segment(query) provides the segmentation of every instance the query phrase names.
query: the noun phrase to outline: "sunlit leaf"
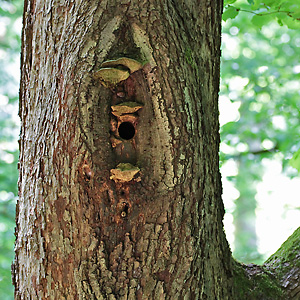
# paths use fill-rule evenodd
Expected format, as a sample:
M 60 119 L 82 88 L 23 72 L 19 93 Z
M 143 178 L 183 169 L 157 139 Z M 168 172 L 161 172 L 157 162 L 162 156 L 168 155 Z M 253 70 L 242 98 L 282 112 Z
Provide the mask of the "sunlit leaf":
M 237 0 L 224 0 L 224 6 L 235 3 Z
M 295 152 L 291 160 L 290 161 L 290 165 L 296 169 L 300 172 L 300 149 L 296 152 Z
M 260 14 L 254 15 L 252 19 L 252 23 L 256 26 L 261 29 L 262 27 L 262 26 L 266 25 L 272 21 L 274 20 L 274 16 L 270 14 L 266 13 L 262 14 Z
M 282 24 L 286 25 L 288 28 L 293 29 L 300 29 L 300 20 L 297 20 L 287 16 L 287 17 L 281 19 Z
M 239 11 L 239 9 L 233 6 L 229 6 L 228 9 L 227 7 L 223 13 L 222 17 L 224 21 L 228 20 L 229 19 L 233 19 L 238 15 Z

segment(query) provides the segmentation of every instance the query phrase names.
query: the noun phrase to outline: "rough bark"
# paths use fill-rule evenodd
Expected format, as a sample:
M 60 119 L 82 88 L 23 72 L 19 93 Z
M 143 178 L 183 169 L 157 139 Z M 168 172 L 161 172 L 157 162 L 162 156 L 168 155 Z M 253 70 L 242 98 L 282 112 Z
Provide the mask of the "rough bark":
M 235 295 L 233 264 L 222 226 L 224 210 L 221 198 L 218 151 L 219 147 L 218 102 L 220 43 L 220 29 L 222 1 L 159 1 L 155 0 L 93 1 L 43 1 L 25 0 L 20 99 L 20 115 L 22 120 L 19 188 L 20 196 L 17 209 L 16 248 L 14 271 L 15 299 L 234 299 Z M 131 75 L 123 81 L 109 84 L 97 72 L 105 61 L 118 59 L 126 56 L 144 65 L 135 72 L 123 66 L 121 71 Z M 134 113 L 114 114 L 112 107 L 125 102 L 134 102 L 143 106 Z M 119 128 L 123 122 L 131 123 L 134 128 L 133 138 L 122 140 Z M 129 163 L 133 166 L 122 171 L 118 163 Z
M 295 300 L 300 299 L 300 288 L 299 284 L 300 270 L 300 226 L 282 245 L 264 264 L 263 267 L 276 278 L 281 286 L 285 291 L 287 295 L 287 299 Z
M 234 271 L 234 275 L 235 295 L 236 299 L 245 299 L 254 300 L 258 299 L 263 300 L 281 300 L 283 299 L 296 300 L 300 299 L 300 291 L 299 282 L 300 266 L 299 262 L 300 252 L 300 246 L 299 242 L 300 236 L 300 228 L 298 228 L 266 262 L 261 266 L 251 264 L 249 265 L 242 265 L 235 262 Z

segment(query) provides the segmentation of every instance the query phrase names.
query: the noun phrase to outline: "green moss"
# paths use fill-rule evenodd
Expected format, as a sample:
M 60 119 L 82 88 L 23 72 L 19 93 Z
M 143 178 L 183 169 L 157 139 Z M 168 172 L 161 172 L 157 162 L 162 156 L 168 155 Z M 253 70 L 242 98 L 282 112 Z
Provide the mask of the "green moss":
M 254 286 L 253 290 L 251 292 L 251 296 L 255 298 L 252 299 L 273 299 L 271 300 L 279 299 L 277 300 L 283 299 L 284 294 L 282 289 L 274 278 L 271 278 L 270 274 L 262 273 L 256 275 L 252 277 L 252 283 Z
M 272 269 L 276 273 L 279 278 L 282 278 L 286 272 L 290 269 L 291 266 L 300 268 L 300 262 L 297 256 L 300 251 L 300 227 L 294 231 L 294 232 L 281 246 L 264 264 L 267 269 Z
M 117 166 L 117 168 L 121 170 L 122 171 L 135 170 L 139 170 L 137 171 L 141 170 L 137 167 L 132 165 L 133 164 L 127 163 L 119 163 Z
M 235 299 L 259 300 L 280 300 L 284 299 L 284 292 L 275 278 L 260 266 L 252 265 L 247 266 L 234 262 L 235 266 L 234 271 L 234 279 Z
M 242 268 L 243 267 L 236 262 L 233 264 L 235 265 L 234 270 L 234 288 L 236 292 L 237 300 L 240 296 L 241 297 L 247 293 L 248 292 L 250 283 L 249 282 L 249 277 L 248 279 L 245 272 L 246 271 Z
M 197 69 L 197 67 L 198 67 L 193 58 L 193 53 L 191 49 L 192 48 L 186 48 L 185 51 L 185 55 L 186 61 L 190 64 L 192 68 Z
M 294 259 L 299 252 L 300 250 L 300 226 L 299 228 L 294 231 L 294 232 L 281 246 L 266 262 L 266 264 L 270 263 L 274 264 L 280 260 L 281 262 L 286 261 L 290 261 Z

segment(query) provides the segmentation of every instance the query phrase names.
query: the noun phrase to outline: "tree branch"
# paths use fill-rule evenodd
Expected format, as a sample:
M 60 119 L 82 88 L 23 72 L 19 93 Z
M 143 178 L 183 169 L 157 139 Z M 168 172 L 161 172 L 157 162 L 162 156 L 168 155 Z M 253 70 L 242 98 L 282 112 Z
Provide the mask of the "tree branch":
M 295 299 L 295 300 L 300 298 L 300 287 L 299 283 L 300 271 L 300 226 L 282 245 L 276 253 L 274 254 L 265 262 L 264 267 L 278 279 L 281 285 L 286 291 L 288 295 L 288 299 Z
M 262 149 L 250 151 L 240 152 L 240 153 L 229 155 L 231 154 L 225 154 L 226 160 L 230 159 L 231 158 L 235 159 L 239 159 L 244 156 L 251 154 L 254 155 L 269 154 L 274 153 L 279 150 L 277 145 L 275 145 L 275 146 L 269 149 Z

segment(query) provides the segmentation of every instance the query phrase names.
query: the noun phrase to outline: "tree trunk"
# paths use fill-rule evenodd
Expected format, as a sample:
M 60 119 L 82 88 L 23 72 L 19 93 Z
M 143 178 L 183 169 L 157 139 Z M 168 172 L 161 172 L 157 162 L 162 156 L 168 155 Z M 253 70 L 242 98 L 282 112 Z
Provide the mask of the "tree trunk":
M 245 276 L 240 266 L 233 263 L 222 225 L 224 211 L 221 196 L 218 152 L 219 146 L 218 103 L 220 44 L 220 29 L 222 1 L 157 1 L 153 0 L 95 1 L 43 1 L 27 0 L 25 4 L 23 37 L 20 114 L 22 120 L 19 188 L 20 194 L 17 211 L 16 246 L 16 260 L 13 268 L 15 299 L 235 299 L 239 289 L 236 278 Z

